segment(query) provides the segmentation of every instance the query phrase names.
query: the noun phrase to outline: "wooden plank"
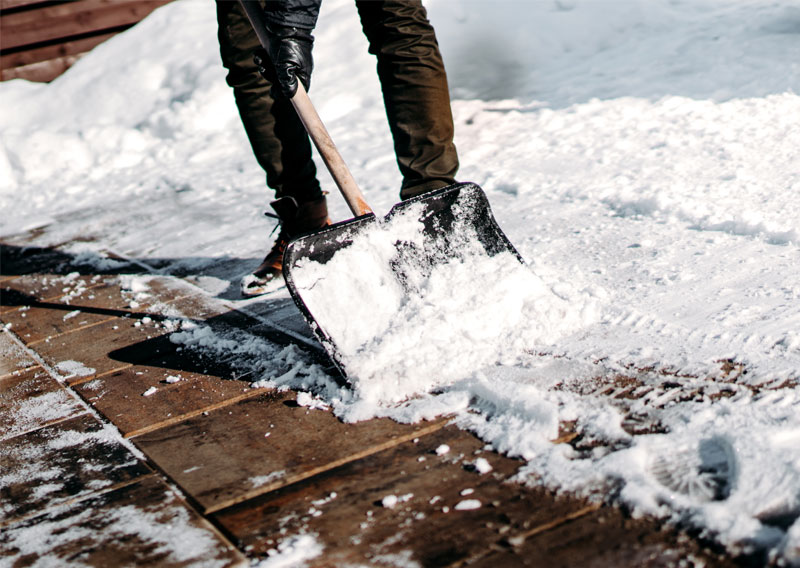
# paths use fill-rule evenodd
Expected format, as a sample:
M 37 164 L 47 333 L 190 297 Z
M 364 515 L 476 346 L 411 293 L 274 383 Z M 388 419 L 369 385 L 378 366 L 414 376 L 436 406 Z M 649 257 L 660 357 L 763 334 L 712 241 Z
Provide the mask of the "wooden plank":
M 55 309 L 47 307 L 24 307 L 16 310 L 3 312 L 0 316 L 0 320 L 11 327 L 10 329 L 26 344 L 30 344 L 93 325 L 112 319 L 113 316 L 83 311 L 65 305 L 63 309 Z
M 268 322 L 277 329 L 281 329 L 305 338 L 317 345 L 317 343 L 309 326 L 290 297 L 281 298 L 267 298 L 243 307 L 242 311 L 259 319 Z
M 0 33 L 3 37 L 2 50 L 9 50 L 23 46 L 45 42 L 137 23 L 156 8 L 166 4 L 170 0 L 81 0 L 62 4 L 58 4 L 37 9 L 9 13 L 0 18 Z
M 233 315 L 229 307 L 213 298 L 207 296 L 203 293 L 195 293 L 193 294 L 184 296 L 174 300 L 166 300 L 163 304 L 165 307 L 164 313 L 173 317 L 187 318 L 194 320 L 207 320 L 212 317 L 216 319 L 219 316 Z M 247 326 L 252 327 L 256 323 L 251 319 Z
M 152 278 L 144 274 L 136 285 L 136 290 L 132 290 L 123 283 L 120 277 L 95 274 L 86 274 L 82 276 L 90 281 L 92 286 L 84 286 L 73 284 L 71 288 L 67 288 L 68 292 L 51 301 L 49 307 L 56 309 L 62 308 L 71 310 L 80 309 L 88 313 L 100 313 L 120 317 L 131 317 L 137 319 L 159 315 L 166 304 L 189 294 L 196 294 L 196 289 L 181 284 L 178 280 L 161 277 Z M 65 280 L 56 278 L 55 282 Z M 78 276 L 73 281 L 80 281 Z M 137 278 L 134 274 L 128 277 Z
M 280 545 L 283 539 L 300 534 L 313 534 L 324 549 L 323 555 L 310 562 L 310 566 L 383 565 L 393 558 L 408 566 L 446 566 L 480 557 L 511 536 L 585 510 L 587 504 L 580 500 L 554 496 L 541 489 L 530 489 L 507 481 L 522 463 L 489 451 L 483 451 L 483 443 L 473 436 L 454 427 L 449 427 L 417 440 L 405 443 L 271 493 L 214 513 L 211 518 L 239 545 L 254 555 L 265 555 Z M 481 457 L 493 470 L 482 474 L 473 465 Z M 447 453 L 436 452 L 444 445 L 450 448 Z
M 206 296 L 196 288 L 179 279 L 170 277 L 129 274 L 121 276 L 84 273 L 73 271 L 63 274 L 45 271 L 16 277 L 2 282 L 2 312 L 23 307 L 36 307 L 71 312 L 77 309 L 86 314 L 103 315 L 109 317 L 142 317 L 161 315 L 184 318 L 203 319 L 230 311 L 225 305 Z
M 297 406 L 292 393 L 268 393 L 135 438 L 134 442 L 157 466 L 186 492 L 207 513 L 312 476 L 441 428 L 444 422 L 403 425 L 386 419 L 374 420 L 344 425 L 328 411 L 312 410 Z
M 38 365 L 37 361 L 21 347 L 16 342 L 7 331 L 0 330 L 0 381 L 5 377 L 13 375 Z
M 72 298 L 104 283 L 104 277 L 100 275 L 80 275 L 76 272 L 68 274 L 58 274 L 47 271 L 41 273 L 24 275 L 7 280 L 2 283 L 1 305 L 3 309 L 0 313 L 13 309 L 36 306 L 42 302 L 57 302 L 62 305 L 44 307 L 58 309 L 63 306 L 67 308 Z M 92 294 L 88 292 L 87 296 Z
M 21 79 L 33 82 L 47 83 L 53 80 L 62 74 L 74 64 L 80 57 L 80 55 L 70 55 L 17 67 L 0 69 L 0 81 L 6 81 L 14 79 Z
M 120 370 L 134 364 L 173 350 L 177 347 L 167 339 L 168 330 L 155 326 L 155 321 L 146 324 L 127 318 L 115 318 L 104 322 L 33 344 L 36 351 L 48 365 L 60 371 L 68 385 L 73 385 L 90 380 L 97 376 Z M 79 365 L 82 369 L 77 372 L 70 371 Z M 124 350 L 124 355 L 117 355 Z
M 527 566 L 532 567 L 547 566 L 552 568 L 582 566 L 627 566 L 670 567 L 685 564 L 710 567 L 731 567 L 739 565 L 730 558 L 718 554 L 706 548 L 700 543 L 673 529 L 667 529 L 656 521 L 644 519 L 634 520 L 613 507 L 604 507 L 594 512 L 525 539 L 519 538 L 507 539 L 503 548 L 491 551 L 483 558 L 469 565 L 482 568 L 493 568 L 498 566 L 519 567 Z
M 114 36 L 117 32 L 99 34 L 92 37 L 66 41 L 56 44 L 0 55 L 0 70 L 12 69 L 37 63 L 67 57 L 75 57 L 84 54 L 101 43 Z
M 118 441 L 118 435 L 88 414 L 83 415 L 0 442 L 0 460 L 4 464 L 0 474 L 0 526 L 53 506 L 85 497 L 116 485 L 152 473 L 133 453 Z
M 0 10 L 8 10 L 22 8 L 24 7 L 31 8 L 35 7 L 37 5 L 45 5 L 53 3 L 51 0 L 0 0 Z
M 0 550 L 3 554 L 4 565 L 13 566 L 92 566 L 96 567 L 127 566 L 162 568 L 184 568 L 188 566 L 212 566 L 222 568 L 247 565 L 246 559 L 212 527 L 156 476 L 148 476 L 139 481 L 109 492 L 50 510 L 44 514 L 6 527 L 0 533 Z
M 17 276 L 26 274 L 48 272 L 55 272 L 55 268 L 71 260 L 72 256 L 53 248 L 48 248 L 10 244 L 5 242 L 0 244 L 0 274 Z
M 11 376 L 0 380 L 0 441 L 22 434 L 85 412 L 85 407 L 71 394 L 39 366 L 15 376 Z
M 134 436 L 177 423 L 205 412 L 263 393 L 266 389 L 251 389 L 248 381 L 226 380 L 221 377 L 177 370 L 173 368 L 142 365 L 137 365 L 79 385 L 74 388 L 84 399 L 114 424 L 127 437 Z

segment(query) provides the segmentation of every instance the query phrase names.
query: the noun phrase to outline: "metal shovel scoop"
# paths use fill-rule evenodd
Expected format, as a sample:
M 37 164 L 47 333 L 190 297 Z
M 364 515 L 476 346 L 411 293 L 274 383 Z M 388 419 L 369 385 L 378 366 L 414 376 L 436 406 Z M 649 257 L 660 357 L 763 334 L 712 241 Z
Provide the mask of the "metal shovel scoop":
M 474 183 L 460 183 L 413 198 L 395 205 L 384 219 L 378 219 L 369 206 L 318 115 L 300 82 L 291 102 L 355 218 L 291 240 L 284 254 L 283 273 L 289 292 L 315 335 L 344 376 L 348 376 L 348 355 L 361 340 L 350 341 L 353 336 L 370 332 L 367 322 L 372 314 L 388 312 L 407 304 L 409 297 L 419 291 L 415 281 L 468 250 L 490 257 L 508 252 L 521 264 L 522 259 L 496 223 L 484 192 Z M 266 48 L 268 41 L 258 3 L 240 0 L 262 44 Z M 350 320 L 350 332 L 342 323 L 342 318 Z

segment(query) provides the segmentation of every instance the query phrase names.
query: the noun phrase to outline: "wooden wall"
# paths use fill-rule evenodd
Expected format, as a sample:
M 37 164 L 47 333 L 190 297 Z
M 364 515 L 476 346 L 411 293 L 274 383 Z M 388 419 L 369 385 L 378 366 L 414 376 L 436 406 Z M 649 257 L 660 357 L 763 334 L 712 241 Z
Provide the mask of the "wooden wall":
M 100 43 L 137 23 L 155 9 L 172 0 L 73 0 L 69 1 L 37 0 L 0 0 L 0 80 L 19 78 L 42 82 L 50 81 L 68 69 L 77 59 Z

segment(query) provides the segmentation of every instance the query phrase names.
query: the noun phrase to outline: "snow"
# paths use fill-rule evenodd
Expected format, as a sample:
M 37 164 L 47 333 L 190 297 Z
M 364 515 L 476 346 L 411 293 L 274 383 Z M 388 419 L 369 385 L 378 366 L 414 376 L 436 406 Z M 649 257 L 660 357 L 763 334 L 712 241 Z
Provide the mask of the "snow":
M 6 408 L 13 408 L 14 421 L 0 435 L 0 440 L 4 440 L 21 434 L 48 422 L 68 417 L 83 412 L 82 408 L 66 390 L 59 389 L 32 396 L 13 398 L 21 388 L 14 388 L 0 395 L 0 399 Z
M 448 67 L 462 179 L 483 187 L 501 227 L 527 263 L 492 266 L 508 278 L 487 282 L 503 300 L 487 315 L 475 301 L 482 262 L 462 264 L 464 279 L 423 282 L 436 292 L 430 306 L 452 306 L 439 328 L 423 313 L 362 311 L 334 320 L 358 370 L 351 386 L 339 385 L 296 346 L 280 348 L 260 337 L 220 333 L 200 323 L 184 322 L 173 342 L 248 363 L 259 386 L 297 389 L 313 407 L 328 406 L 345 421 L 385 415 L 408 423 L 447 414 L 494 449 L 527 460 L 517 480 L 622 503 L 638 515 L 648 514 L 695 528 L 734 551 L 763 550 L 775 561 L 798 562 L 800 546 L 800 288 L 798 283 L 800 160 L 800 6 L 790 0 L 698 0 L 692 3 L 661 0 L 493 2 L 430 0 L 427 4 Z M 261 260 L 269 237 L 261 213 L 271 197 L 248 147 L 217 53 L 213 5 L 182 0 L 159 9 L 139 25 L 103 44 L 48 86 L 16 80 L 3 83 L 0 122 L 0 209 L 0 236 L 49 225 L 33 246 L 51 246 L 82 237 L 70 253 L 88 265 L 112 270 L 120 264 L 105 253 L 110 250 L 169 275 L 187 276 L 208 295 L 235 301 L 239 277 Z M 399 181 L 377 80 L 352 2 L 325 0 L 317 33 L 312 99 L 374 209 L 382 215 L 397 201 Z M 444 336 L 442 344 L 424 343 L 415 360 L 403 358 L 413 326 Z M 341 306 L 326 304 L 321 309 L 352 309 L 360 292 L 345 286 Z M 146 299 L 148 279 L 127 276 L 132 295 Z M 79 293 L 87 284 L 76 274 L 53 283 Z M 344 201 L 331 195 L 333 220 L 349 218 Z M 380 280 L 363 287 L 392 305 Z M 90 372 L 80 362 L 63 362 L 65 374 Z M 269 563 L 298 549 L 289 542 Z M 422 375 L 409 370 L 421 360 L 426 364 Z M 288 300 L 285 289 L 269 298 Z M 384 229 L 412 231 L 412 225 Z
M 70 557 L 69 564 L 75 566 L 88 566 L 96 564 L 91 554 L 94 546 L 112 546 L 116 543 L 139 540 L 151 544 L 143 560 L 157 559 L 163 562 L 180 563 L 215 568 L 230 564 L 223 558 L 215 557 L 217 541 L 207 529 L 196 526 L 196 520 L 191 518 L 187 508 L 169 503 L 176 500 L 173 495 L 167 494 L 162 508 L 129 505 L 105 508 L 101 519 L 93 518 L 97 513 L 97 509 L 90 507 L 82 510 L 73 504 L 62 505 L 52 509 L 29 525 L 12 525 L 5 530 L 4 546 L 9 551 L 5 561 L 10 566 L 34 557 L 38 566 L 54 566 L 64 562 L 55 559 L 65 546 L 75 542 L 88 543 L 85 549 Z M 101 539 L 105 535 L 112 535 L 113 541 L 104 543 Z
M 93 375 L 95 373 L 95 369 L 87 366 L 80 362 L 72 360 L 65 360 L 56 364 L 56 369 L 61 373 L 60 378 L 64 380 L 75 377 L 84 377 Z
M 265 559 L 252 565 L 258 568 L 299 568 L 307 565 L 307 562 L 321 555 L 323 551 L 323 546 L 312 534 L 301 534 L 295 536 L 289 537 L 281 541 L 276 548 L 268 551 L 269 556 Z
M 482 505 L 480 501 L 475 499 L 469 499 L 461 501 L 454 506 L 454 510 L 459 511 L 463 511 L 474 510 L 479 509 Z
M 477 458 L 473 464 L 474 470 L 483 475 L 491 472 L 493 468 L 490 463 L 486 459 L 481 457 L 482 458 Z
M 302 300 L 335 347 L 351 382 L 365 401 L 397 402 L 448 383 L 486 365 L 517 360 L 517 355 L 533 349 L 550 349 L 562 337 L 586 325 L 592 318 L 580 315 L 593 311 L 585 304 L 570 305 L 557 296 L 509 251 L 490 257 L 480 244 L 474 227 L 468 222 L 454 222 L 451 232 L 459 237 L 447 241 L 448 260 L 430 267 L 418 261 L 420 249 L 430 253 L 432 246 L 426 246 L 423 219 L 428 215 L 421 203 L 415 203 L 386 220 L 359 232 L 348 247 L 340 250 L 323 264 L 306 259 L 292 267 L 292 279 Z M 473 195 L 464 189 L 452 207 L 459 219 L 480 217 L 466 212 L 474 208 Z M 398 254 L 397 241 L 402 241 L 405 252 Z
M 279 480 L 284 477 L 285 477 L 286 473 L 284 470 L 272 472 L 266 475 L 258 476 L 251 477 L 249 480 L 254 488 L 260 487 L 274 482 Z
M 391 509 L 397 506 L 398 504 L 406 502 L 413 498 L 413 493 L 402 495 L 387 495 L 381 499 L 381 505 L 385 508 Z

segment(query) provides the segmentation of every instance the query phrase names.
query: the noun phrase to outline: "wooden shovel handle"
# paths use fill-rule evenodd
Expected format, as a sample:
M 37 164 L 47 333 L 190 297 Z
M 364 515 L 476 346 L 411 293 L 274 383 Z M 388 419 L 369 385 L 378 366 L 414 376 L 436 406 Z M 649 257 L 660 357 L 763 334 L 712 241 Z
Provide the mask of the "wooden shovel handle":
M 353 214 L 359 216 L 372 213 L 372 211 L 316 111 L 302 84 L 299 80 L 296 94 L 290 99 L 300 119 Z M 268 52 L 268 38 L 259 2 L 250 0 L 239 0 L 262 46 Z
M 296 94 L 290 99 L 305 128 L 354 216 L 361 216 L 372 212 L 357 184 L 326 129 L 302 84 L 299 80 Z

